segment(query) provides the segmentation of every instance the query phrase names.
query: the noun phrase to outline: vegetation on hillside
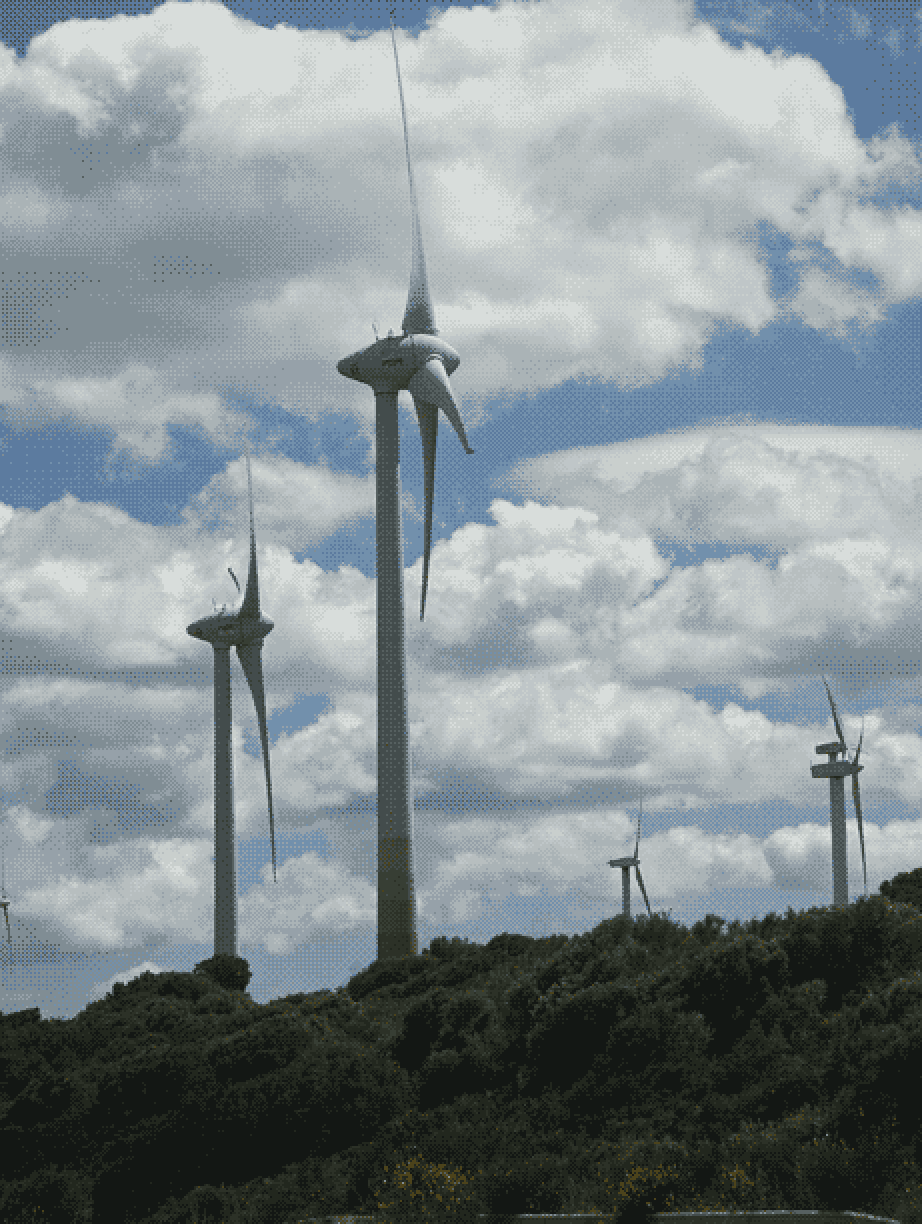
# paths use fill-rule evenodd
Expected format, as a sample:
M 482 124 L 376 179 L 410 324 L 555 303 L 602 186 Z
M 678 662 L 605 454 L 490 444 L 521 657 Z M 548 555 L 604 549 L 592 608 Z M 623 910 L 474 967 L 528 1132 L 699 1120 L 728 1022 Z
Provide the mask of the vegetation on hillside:
M 845 910 L 820 909 L 729 924 L 712 915 L 688 929 L 661 916 L 611 919 L 579 937 L 499 935 L 484 946 L 440 937 L 421 956 L 372 964 L 341 989 L 255 1004 L 226 965 L 210 972 L 143 974 L 69 1020 L 39 1020 L 37 1010 L 0 1018 L 0 1220 L 71 1224 L 288 1224 L 343 1212 L 414 1221 L 447 1216 L 467 1224 L 478 1214 L 599 1213 L 629 1224 L 656 1211 L 757 1207 L 850 1209 L 922 1224 L 922 1097 L 915 1086 L 922 1046 L 922 869 L 899 876 Z

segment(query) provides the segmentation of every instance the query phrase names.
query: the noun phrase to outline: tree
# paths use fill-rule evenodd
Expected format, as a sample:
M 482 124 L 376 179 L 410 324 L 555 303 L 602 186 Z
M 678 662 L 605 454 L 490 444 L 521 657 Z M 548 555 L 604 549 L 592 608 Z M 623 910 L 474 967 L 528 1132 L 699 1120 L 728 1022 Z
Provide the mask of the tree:
M 245 991 L 252 976 L 248 963 L 245 958 L 223 954 L 216 955 L 196 964 L 193 972 L 208 976 L 219 985 L 228 990 Z
M 922 910 L 922 866 L 909 872 L 898 873 L 891 881 L 882 881 L 879 890 L 881 895 L 891 901 L 911 904 Z

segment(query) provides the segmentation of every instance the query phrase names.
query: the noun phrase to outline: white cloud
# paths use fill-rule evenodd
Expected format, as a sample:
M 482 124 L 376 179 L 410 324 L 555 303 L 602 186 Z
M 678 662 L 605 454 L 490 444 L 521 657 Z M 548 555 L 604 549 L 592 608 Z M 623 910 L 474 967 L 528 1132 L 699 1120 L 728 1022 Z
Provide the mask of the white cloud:
M 717 836 L 686 822 L 648 837 L 643 859 L 648 887 L 662 898 L 707 887 L 809 887 L 828 868 L 827 793 L 808 773 L 814 745 L 830 735 L 827 713 L 808 724 L 681 690 L 738 681 L 748 698 L 816 683 L 818 664 L 835 643 L 833 670 L 849 744 L 857 743 L 860 722 L 850 709 L 847 658 L 922 663 L 922 540 L 917 526 L 922 452 L 890 431 L 867 430 L 841 455 L 815 431 L 720 427 L 520 466 L 516 481 L 564 503 L 493 501 L 493 526 L 468 524 L 435 546 L 433 564 L 439 575 L 423 625 L 408 606 L 409 683 L 420 890 L 424 917 L 477 915 L 499 889 L 599 897 L 609 885 L 603 866 L 634 828 L 620 798 L 642 786 L 653 806 L 704 812 L 716 803 L 815 810 L 820 822 L 789 825 L 765 838 Z M 208 923 L 212 883 L 211 658 L 185 632 L 227 562 L 245 573 L 246 529 L 224 541 L 201 526 L 213 508 L 228 525 L 244 517 L 243 465 L 235 459 L 176 528 L 141 525 L 121 511 L 68 498 L 41 510 L 8 512 L 0 543 L 4 616 L 11 652 L 0 719 L 5 746 L 3 789 L 21 797 L 3 827 L 18 909 L 79 944 L 114 949 L 165 937 L 193 940 Z M 241 938 L 283 955 L 316 932 L 352 930 L 374 921 L 366 868 L 373 850 L 376 761 L 373 583 L 352 569 L 328 574 L 290 554 L 306 531 L 295 491 L 339 477 L 257 457 L 257 508 L 276 542 L 258 545 L 263 606 L 278 626 L 263 652 L 269 710 L 283 710 L 306 692 L 329 692 L 332 704 L 313 723 L 274 735 L 272 758 L 277 827 L 322 833 L 333 851 L 329 861 L 312 849 L 281 854 L 277 885 L 264 864 L 259 883 L 241 898 Z M 922 779 L 918 707 L 906 698 L 866 710 L 863 783 L 872 884 L 898 867 L 901 841 L 915 825 L 878 819 L 886 795 L 913 809 Z M 248 692 L 234 666 L 237 835 L 266 837 L 263 770 L 242 744 L 256 729 Z M 663 555 L 668 539 L 698 547 L 735 545 L 740 554 L 680 566 Z M 367 501 L 364 482 L 344 482 L 346 506 L 358 513 Z M 68 820 L 46 809 L 53 788 L 64 788 Z M 467 793 L 470 813 L 458 824 L 447 796 Z M 886 675 L 857 682 L 887 693 Z M 749 554 L 776 549 L 777 565 Z M 418 587 L 418 563 L 408 573 L 409 590 Z
M 789 311 L 822 331 L 865 330 L 922 284 L 918 215 L 869 202 L 888 182 L 919 179 L 914 147 L 894 130 L 865 143 L 855 136 L 840 87 L 810 58 L 726 45 L 687 3 L 548 0 L 542 5 L 444 11 L 415 40 L 399 35 L 424 230 L 439 320 L 464 357 L 456 382 L 474 424 L 496 395 L 551 387 L 576 374 L 630 386 L 654 381 L 673 368 L 696 368 L 717 319 L 756 331 Z M 23 60 L 7 53 L 0 79 L 0 166 L 7 193 L 0 220 L 9 269 L 28 261 L 29 275 L 7 277 L 7 350 L 1 383 L 8 422 L 19 429 L 62 418 L 110 430 L 114 449 L 145 463 L 163 462 L 169 450 L 167 424 L 180 424 L 237 448 L 247 420 L 217 393 L 230 388 L 273 399 L 314 421 L 333 409 L 350 412 L 371 433 L 371 398 L 339 377 L 334 364 L 376 320 L 398 319 L 406 289 L 408 202 L 394 97 L 388 30 L 354 42 L 336 31 L 261 28 L 213 3 L 164 3 L 145 16 L 61 22 L 33 40 Z M 752 235 L 762 222 L 796 241 L 800 284 L 787 301 L 776 301 Z M 850 271 L 873 270 L 875 288 L 856 290 Z

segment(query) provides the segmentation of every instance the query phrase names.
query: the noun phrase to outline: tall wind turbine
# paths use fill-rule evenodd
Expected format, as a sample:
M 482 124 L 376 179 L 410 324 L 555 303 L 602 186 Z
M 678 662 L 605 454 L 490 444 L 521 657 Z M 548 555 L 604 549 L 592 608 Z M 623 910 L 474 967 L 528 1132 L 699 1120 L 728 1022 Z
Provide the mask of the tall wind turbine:
M 867 893 L 866 862 L 858 774 L 865 767 L 858 763 L 863 739 L 863 727 L 853 762 L 848 761 L 844 734 L 829 686 L 823 677 L 838 738 L 837 742 L 815 745 L 816 754 L 827 754 L 829 759 L 825 764 L 810 766 L 813 778 L 828 777 L 830 786 L 830 808 L 832 835 L 833 900 L 835 906 L 846 906 L 848 902 L 844 777 L 851 774 L 853 794 L 863 866 L 865 897 Z
M 403 124 L 412 216 L 412 257 L 409 293 L 400 336 L 389 335 L 338 362 L 337 369 L 343 375 L 369 385 L 374 390 L 376 410 L 376 493 L 378 849 L 378 960 L 417 954 L 416 910 L 413 861 L 413 803 L 410 779 L 405 654 L 405 636 L 399 458 L 398 391 L 411 392 L 421 433 L 424 463 L 425 533 L 420 619 L 424 617 L 430 559 L 438 412 L 442 410 L 468 454 L 472 454 L 449 380 L 461 361 L 456 351 L 438 336 L 427 280 L 418 209 L 410 157 L 407 121 L 393 22 L 391 30 Z
M 222 609 L 187 626 L 189 636 L 210 642 L 214 650 L 215 779 L 215 910 L 214 931 L 215 955 L 237 956 L 237 894 L 233 792 L 230 646 L 234 644 L 252 695 L 258 719 L 267 791 L 274 880 L 277 876 L 266 708 L 261 660 L 262 642 L 275 625 L 260 613 L 250 457 L 247 453 L 250 530 L 250 559 L 248 580 L 241 605 L 236 613 Z
M 652 918 L 652 911 L 640 871 L 639 862 L 639 841 L 642 810 L 642 797 L 641 797 L 636 840 L 635 845 L 635 851 L 633 856 L 608 861 L 611 867 L 620 867 L 622 871 L 622 892 L 623 914 L 626 919 L 630 920 L 631 915 L 630 904 L 630 869 L 634 866 L 637 882 L 641 891 L 649 913 Z

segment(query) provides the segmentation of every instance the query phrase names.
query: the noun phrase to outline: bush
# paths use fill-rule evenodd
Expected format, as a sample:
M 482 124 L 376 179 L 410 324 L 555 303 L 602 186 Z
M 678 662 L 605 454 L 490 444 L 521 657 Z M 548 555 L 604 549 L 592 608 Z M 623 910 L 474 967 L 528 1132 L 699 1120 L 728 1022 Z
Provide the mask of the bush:
M 479 947 L 479 945 L 471 945 L 467 939 L 462 940 L 458 935 L 450 940 L 444 935 L 433 939 L 428 950 L 429 954 L 441 960 L 449 960 L 463 954 L 473 948 Z
M 486 1178 L 480 1184 L 479 1197 L 489 1215 L 505 1217 L 526 1214 L 559 1214 L 563 1209 L 563 1185 L 558 1164 L 546 1155 L 539 1158 L 510 1160 L 505 1168 Z
M 245 991 L 252 976 L 248 963 L 245 958 L 218 954 L 195 965 L 194 972 L 208 977 L 226 990 Z
M 387 986 L 405 984 L 431 967 L 432 959 L 428 954 L 398 958 L 389 958 L 382 961 L 377 960 L 351 978 L 347 985 L 347 991 L 350 998 L 357 1001 Z
M 913 904 L 917 909 L 922 909 L 922 868 L 917 868 L 912 871 L 899 873 L 889 881 L 885 880 L 881 882 L 879 890 L 881 896 L 892 902 Z
M 24 1219 L 38 1214 L 43 1224 L 79 1224 L 92 1218 L 92 1197 L 91 1180 L 71 1168 L 61 1168 L 53 1164 L 48 1168 L 37 1171 L 22 1181 L 7 1183 L 2 1201 L 2 1219 L 12 1222 L 18 1216 Z
M 459 1168 L 426 1162 L 418 1155 L 413 1155 L 386 1172 L 375 1190 L 378 1209 L 396 1221 L 420 1221 L 448 1215 L 451 1219 L 473 1221 L 478 1213 L 473 1178 Z

